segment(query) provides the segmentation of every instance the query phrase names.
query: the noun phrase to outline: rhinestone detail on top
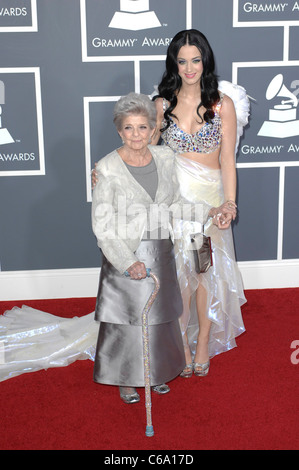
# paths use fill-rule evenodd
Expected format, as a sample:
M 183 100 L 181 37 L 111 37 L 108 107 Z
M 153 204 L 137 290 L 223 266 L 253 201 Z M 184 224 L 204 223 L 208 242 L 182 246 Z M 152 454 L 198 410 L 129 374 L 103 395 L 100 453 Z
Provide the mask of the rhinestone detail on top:
M 170 125 L 162 134 L 162 138 L 166 144 L 173 150 L 180 153 L 189 152 L 204 153 L 208 154 L 214 152 L 221 145 L 222 131 L 221 119 L 219 113 L 223 96 L 222 96 L 215 110 L 215 115 L 211 123 L 204 123 L 200 130 L 193 134 L 188 133 L 179 128 L 177 124 L 171 119 L 170 121 Z M 166 121 L 164 120 L 162 125 L 166 125 Z

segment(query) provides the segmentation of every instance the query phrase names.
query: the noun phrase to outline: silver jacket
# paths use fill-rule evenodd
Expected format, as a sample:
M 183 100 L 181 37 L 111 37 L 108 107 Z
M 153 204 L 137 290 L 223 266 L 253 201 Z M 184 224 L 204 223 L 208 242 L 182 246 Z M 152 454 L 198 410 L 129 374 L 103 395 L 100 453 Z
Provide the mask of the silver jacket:
M 104 255 L 122 275 L 138 259 L 134 253 L 138 247 L 145 231 L 154 219 L 154 225 L 158 220 L 152 215 L 161 212 L 163 223 L 167 223 L 170 235 L 173 241 L 172 218 L 181 219 L 186 219 L 186 207 L 192 205 L 181 196 L 175 168 L 175 153 L 166 146 L 149 146 L 148 147 L 155 161 L 158 175 L 158 186 L 154 202 L 141 185 L 136 181 L 127 168 L 117 150 L 115 150 L 100 160 L 95 168 L 98 174 L 98 182 L 93 191 L 92 208 L 92 227 L 98 244 Z M 193 204 L 192 218 L 203 224 L 207 221 L 210 208 L 206 203 L 201 203 L 195 212 Z

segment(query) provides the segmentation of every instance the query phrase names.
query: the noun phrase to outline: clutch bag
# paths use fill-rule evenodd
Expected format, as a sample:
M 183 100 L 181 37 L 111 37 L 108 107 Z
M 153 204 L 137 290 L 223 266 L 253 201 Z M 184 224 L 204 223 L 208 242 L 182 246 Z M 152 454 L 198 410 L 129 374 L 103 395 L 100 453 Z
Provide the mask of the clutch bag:
M 207 271 L 213 264 L 212 253 L 211 238 L 207 236 L 202 233 L 191 234 L 192 251 L 194 257 L 195 269 L 198 274 L 207 272 Z

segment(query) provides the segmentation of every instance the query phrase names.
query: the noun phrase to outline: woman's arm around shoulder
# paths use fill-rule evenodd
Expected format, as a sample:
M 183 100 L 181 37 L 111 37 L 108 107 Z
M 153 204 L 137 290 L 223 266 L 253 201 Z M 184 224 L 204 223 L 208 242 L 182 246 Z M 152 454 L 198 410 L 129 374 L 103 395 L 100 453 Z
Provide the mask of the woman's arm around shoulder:
M 92 189 L 94 190 L 99 179 L 99 174 L 103 174 L 104 176 L 108 175 L 109 177 L 109 171 L 111 168 L 111 164 L 114 160 L 115 163 L 117 157 L 116 150 L 113 151 L 107 155 L 101 158 L 96 162 L 95 163 L 94 167 L 91 172 Z
M 236 177 L 235 154 L 237 124 L 235 108 L 232 99 L 225 94 L 220 111 L 220 114 L 222 125 L 221 160 L 221 169 L 225 200 L 230 200 L 235 201 L 236 195 Z
M 160 129 L 162 128 L 162 124 L 164 117 L 163 102 L 163 98 L 159 97 L 154 101 L 155 103 L 157 113 L 156 128 L 154 134 L 152 138 L 152 144 L 155 145 L 158 143 L 161 136 L 161 132 Z

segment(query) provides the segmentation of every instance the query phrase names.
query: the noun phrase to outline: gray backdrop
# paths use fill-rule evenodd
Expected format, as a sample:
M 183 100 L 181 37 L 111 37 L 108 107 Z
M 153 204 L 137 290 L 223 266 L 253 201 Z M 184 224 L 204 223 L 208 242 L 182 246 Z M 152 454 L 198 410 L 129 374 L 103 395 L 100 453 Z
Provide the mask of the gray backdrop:
M 0 260 L 2 271 L 42 270 L 96 267 L 100 265 L 100 255 L 90 223 L 90 170 L 94 162 L 121 144 L 112 123 L 112 111 L 116 98 L 133 90 L 150 94 L 162 75 L 167 45 L 177 31 L 192 27 L 201 30 L 208 38 L 215 53 L 219 78 L 235 82 L 245 87 L 251 98 L 251 118 L 242 138 L 238 155 L 238 196 L 239 216 L 233 228 L 238 261 L 299 259 L 298 231 L 299 223 L 298 193 L 299 119 L 298 113 L 299 81 L 299 2 L 211 0 L 25 0 L 0 0 L 0 104 L 1 108 L 0 149 Z M 264 123 L 266 130 L 259 134 Z

